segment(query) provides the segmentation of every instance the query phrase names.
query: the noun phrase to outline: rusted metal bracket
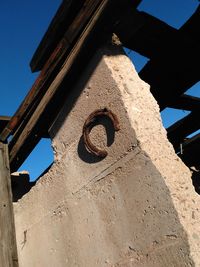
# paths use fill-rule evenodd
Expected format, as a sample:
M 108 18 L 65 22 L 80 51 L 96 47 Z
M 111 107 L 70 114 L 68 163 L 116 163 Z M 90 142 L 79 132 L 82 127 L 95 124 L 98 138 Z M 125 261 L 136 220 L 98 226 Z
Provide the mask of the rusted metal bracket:
M 103 108 L 105 109 L 99 109 L 91 113 L 87 119 L 86 120 L 83 127 L 83 137 L 84 143 L 87 149 L 90 153 L 94 155 L 102 158 L 106 157 L 108 153 L 107 152 L 106 150 L 101 150 L 94 145 L 91 141 L 89 135 L 91 131 L 91 130 L 94 126 L 94 123 L 97 118 L 98 117 L 102 116 L 106 116 L 109 117 L 113 124 L 114 129 L 115 131 L 119 131 L 120 129 L 119 122 L 117 117 L 112 111 L 107 108 Z

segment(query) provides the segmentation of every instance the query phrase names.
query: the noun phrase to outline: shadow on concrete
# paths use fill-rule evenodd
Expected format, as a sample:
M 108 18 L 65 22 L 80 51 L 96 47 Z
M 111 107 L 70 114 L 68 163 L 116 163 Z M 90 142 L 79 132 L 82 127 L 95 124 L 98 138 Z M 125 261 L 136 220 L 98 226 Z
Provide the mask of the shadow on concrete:
M 11 174 L 11 180 L 12 194 L 13 202 L 17 202 L 20 199 L 31 190 L 32 187 L 35 186 L 36 182 L 49 171 L 50 168 L 52 167 L 53 163 L 51 163 L 38 178 L 34 181 L 30 181 L 30 179 L 29 172 L 25 171 L 19 172 L 15 172 Z
M 13 202 L 17 202 L 20 199 L 27 193 L 28 193 L 35 184 L 35 182 L 30 182 L 29 172 L 16 172 L 11 174 L 11 182 L 12 190 Z

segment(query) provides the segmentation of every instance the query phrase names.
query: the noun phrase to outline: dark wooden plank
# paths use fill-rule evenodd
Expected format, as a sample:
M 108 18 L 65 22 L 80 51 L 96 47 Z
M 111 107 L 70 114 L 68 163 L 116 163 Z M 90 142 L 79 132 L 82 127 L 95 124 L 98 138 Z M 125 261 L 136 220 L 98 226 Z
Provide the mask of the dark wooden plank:
M 8 121 L 12 118 L 10 116 L 0 116 L 0 121 Z
M 200 26 L 199 28 L 200 22 L 200 7 L 199 5 L 193 15 L 189 18 L 179 30 L 181 32 L 188 35 L 189 36 L 193 39 L 198 43 L 200 43 Z
M 179 150 L 179 155 L 186 165 L 190 167 L 193 166 L 197 167 L 198 169 L 200 166 L 200 134 L 198 134 L 193 137 L 189 139 L 182 144 L 182 152 L 181 154 Z
M 115 30 L 117 34 L 124 46 L 133 50 L 149 58 L 157 58 L 163 55 L 164 52 L 170 54 L 171 47 L 177 44 L 184 47 L 186 46 L 187 39 L 190 39 L 194 42 L 198 44 L 200 41 L 200 32 L 199 28 L 200 20 L 200 8 L 197 8 L 196 12 L 192 15 L 190 19 L 178 30 L 172 27 L 166 23 L 146 13 L 131 9 L 126 13 L 121 21 L 117 25 Z
M 0 116 L 0 132 L 5 128 L 9 121 L 10 121 L 11 117 L 7 116 Z
M 193 112 L 192 112 L 188 115 L 171 126 L 167 129 L 168 137 L 169 140 L 173 145 L 176 150 L 178 149 L 181 143 L 183 143 L 185 138 L 189 135 L 196 131 L 200 128 L 199 111 L 195 111 Z
M 115 31 L 117 35 L 120 39 L 124 46 L 132 50 L 136 51 L 146 57 L 151 58 L 159 57 L 159 55 L 163 53 L 163 51 L 167 49 L 168 44 L 176 37 L 177 30 L 164 22 L 144 12 L 142 12 L 132 9 L 130 9 L 123 17 L 121 21 L 117 25 Z
M 168 106 L 171 108 L 186 110 L 191 111 L 200 110 L 200 98 L 198 97 L 196 97 L 184 94 L 185 95 L 182 95 L 175 101 Z
M 152 60 L 149 61 L 140 72 L 139 75 L 143 80 L 150 84 L 152 93 L 159 104 L 161 110 L 162 110 L 178 99 L 183 93 L 198 82 L 200 77 L 199 72 L 197 66 L 200 59 L 199 47 L 195 44 L 192 46 L 188 46 L 188 48 L 180 45 L 180 50 L 176 46 L 171 50 L 166 51 L 166 54 L 163 53 L 163 56 L 158 59 Z
M 8 155 L 8 150 L 7 145 L 0 142 L 0 207 L 0 237 L 1 235 L 0 242 L 0 266 L 5 267 L 17 267 L 18 265 L 17 251 L 16 242 L 15 232 L 14 219 L 12 201 L 11 186 Z
M 80 9 L 83 5 L 85 1 L 86 0 L 75 0 L 77 1 L 70 0 L 66 0 L 61 3 L 61 4 L 57 12 L 49 26 L 36 51 L 33 56 L 30 63 L 31 68 L 32 72 L 38 71 L 42 69 L 44 65 L 62 38 L 66 30 L 72 22 Z
M 183 150 L 184 150 L 191 145 L 193 145 L 195 143 L 200 141 L 200 134 L 196 134 L 196 135 L 190 138 L 187 138 L 182 144 L 182 146 Z
M 9 122 L 0 135 L 0 140 L 5 141 L 12 132 L 16 131 L 17 128 L 22 125 L 21 130 L 33 113 L 36 107 L 46 92 L 50 84 L 58 72 L 63 63 L 66 56 L 72 48 L 75 40 L 84 28 L 90 18 L 98 6 L 101 2 L 101 0 L 86 0 L 84 6 L 77 15 L 75 19 L 67 30 L 64 36 L 59 43 L 54 51 L 51 56 L 46 63 L 39 76 L 28 93 L 26 97 L 14 115 Z

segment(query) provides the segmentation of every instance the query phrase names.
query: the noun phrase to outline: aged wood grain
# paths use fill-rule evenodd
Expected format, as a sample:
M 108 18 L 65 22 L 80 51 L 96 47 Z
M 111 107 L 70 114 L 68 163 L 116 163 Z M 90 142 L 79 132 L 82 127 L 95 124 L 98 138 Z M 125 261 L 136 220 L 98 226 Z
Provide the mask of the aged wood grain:
M 0 142 L 0 267 L 17 267 L 18 265 L 17 252 L 15 234 L 14 217 L 13 213 L 11 188 L 10 175 L 8 156 L 8 149 L 7 145 Z

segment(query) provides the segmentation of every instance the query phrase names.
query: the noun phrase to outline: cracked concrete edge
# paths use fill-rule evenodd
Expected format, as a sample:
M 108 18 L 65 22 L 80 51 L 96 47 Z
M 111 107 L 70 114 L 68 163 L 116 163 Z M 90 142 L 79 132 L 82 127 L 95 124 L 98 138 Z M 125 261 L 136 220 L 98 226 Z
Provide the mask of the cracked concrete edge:
M 140 148 L 145 151 L 151 159 L 153 163 L 165 179 L 165 182 L 170 191 L 171 197 L 178 214 L 181 223 L 187 234 L 191 252 L 191 256 L 195 262 L 196 266 L 200 266 L 200 196 L 196 193 L 192 184 L 191 176 L 191 172 L 178 156 L 176 155 L 172 145 L 167 138 L 166 130 L 163 127 L 158 105 L 152 94 L 143 94 L 142 102 L 137 99 L 141 97 L 141 88 L 142 87 L 136 86 L 135 81 L 143 85 L 142 90 L 150 90 L 150 86 L 148 84 L 141 80 L 136 71 L 134 73 L 135 77 L 133 77 L 132 67 L 130 63 L 130 59 L 122 54 L 114 57 L 104 57 L 105 62 L 112 73 L 113 78 L 117 81 L 125 107 L 126 108 L 130 123 L 135 131 L 137 139 L 140 140 Z M 124 75 L 129 76 L 129 83 L 125 85 L 120 77 Z M 118 67 L 120 60 L 124 67 L 125 68 L 120 68 L 120 75 Z M 148 109 L 144 108 L 146 103 L 148 103 Z M 147 129 L 148 135 L 145 134 L 144 129 Z M 141 124 L 136 123 L 140 120 Z M 143 120 L 140 119 L 141 116 Z M 155 147 L 156 142 L 157 146 Z

